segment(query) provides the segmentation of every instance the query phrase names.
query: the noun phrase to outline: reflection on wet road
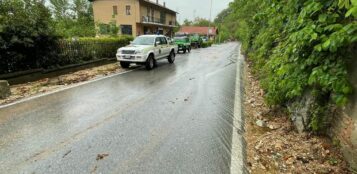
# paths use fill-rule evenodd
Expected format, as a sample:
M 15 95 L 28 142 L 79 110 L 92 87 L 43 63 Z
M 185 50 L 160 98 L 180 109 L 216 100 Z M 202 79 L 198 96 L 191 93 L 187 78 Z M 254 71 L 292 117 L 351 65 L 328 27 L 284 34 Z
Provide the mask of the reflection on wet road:
M 229 43 L 209 48 L 194 50 L 189 54 L 181 54 L 177 56 L 176 63 L 171 65 L 164 60 L 159 62 L 159 67 L 150 72 L 142 69 L 104 79 L 0 109 L 0 173 L 153 173 L 157 174 L 178 173 L 230 173 L 231 159 L 231 148 L 234 107 L 237 62 L 239 43 Z

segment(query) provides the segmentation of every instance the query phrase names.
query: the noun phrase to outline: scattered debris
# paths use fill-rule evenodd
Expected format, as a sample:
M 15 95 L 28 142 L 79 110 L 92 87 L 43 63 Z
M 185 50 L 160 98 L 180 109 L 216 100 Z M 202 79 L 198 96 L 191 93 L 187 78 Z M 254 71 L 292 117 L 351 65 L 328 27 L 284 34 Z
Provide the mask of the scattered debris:
M 97 161 L 101 160 L 110 155 L 108 154 L 98 154 L 96 158 Z
M 196 78 L 191 78 L 189 79 L 190 81 L 195 79 Z
M 330 139 L 325 137 L 308 134 L 298 134 L 286 113 L 279 107 L 267 107 L 263 99 L 264 91 L 260 88 L 259 81 L 255 79 L 251 73 L 250 69 L 246 65 L 245 78 L 245 100 L 244 104 L 246 120 L 245 129 L 245 138 L 247 142 L 247 166 L 250 174 L 258 174 L 265 173 L 269 174 L 282 173 L 331 174 L 350 174 L 347 162 L 343 158 L 343 154 L 339 151 L 338 146 L 334 146 Z
M 272 130 L 275 130 L 280 128 L 280 125 L 275 123 L 269 123 L 267 127 Z
M 71 150 L 68 151 L 64 154 L 62 158 L 64 158 L 69 154 L 71 153 Z
M 92 174 L 96 174 L 95 173 L 98 167 L 96 164 L 91 171 L 90 173 Z
M 262 127 L 267 127 L 267 123 L 263 120 L 257 120 L 256 123 L 257 126 Z
M 4 99 L 0 99 L 0 105 L 12 103 L 18 100 L 29 97 L 39 94 L 48 92 L 60 89 L 70 85 L 94 79 L 121 72 L 126 71 L 119 67 L 116 62 L 111 64 L 109 64 L 97 67 L 86 69 L 63 75 L 51 78 L 45 78 L 34 82 L 30 82 L 22 84 L 10 86 L 11 94 L 13 94 Z

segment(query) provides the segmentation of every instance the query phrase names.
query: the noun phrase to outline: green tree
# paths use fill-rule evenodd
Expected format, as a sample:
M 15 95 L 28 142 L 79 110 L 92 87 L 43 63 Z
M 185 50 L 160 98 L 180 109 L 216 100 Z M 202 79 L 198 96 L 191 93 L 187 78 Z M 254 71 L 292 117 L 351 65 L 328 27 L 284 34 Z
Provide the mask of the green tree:
M 210 26 L 215 26 L 215 24 L 208 20 L 204 18 L 199 18 L 199 17 L 194 20 L 192 25 L 195 26 L 205 27 Z
M 68 10 L 70 9 L 70 5 L 69 0 L 50 0 L 51 5 L 52 3 L 52 8 L 56 18 L 59 19 L 65 18 L 68 17 Z
M 52 24 L 51 14 L 42 1 L 34 0 L 1 0 L 0 5 L 0 73 L 5 73 L 43 67 L 51 64 L 54 60 L 54 48 L 57 41 Z
M 214 23 L 219 24 L 219 23 L 223 23 L 224 22 L 224 18 L 225 20 L 232 12 L 231 8 L 226 8 L 228 9 L 225 9 L 218 14 L 214 21 Z
M 96 34 L 95 30 L 95 26 L 93 17 L 93 13 L 92 4 L 86 0 L 73 0 L 73 3 L 71 3 L 67 0 L 51 0 L 52 6 L 55 16 L 55 23 L 56 33 L 61 36 L 66 38 L 75 37 L 92 37 Z
M 194 23 L 193 22 L 187 19 L 186 18 L 183 22 L 183 25 L 186 26 L 190 26 Z
M 91 6 L 90 8 L 91 4 L 86 0 L 73 0 L 73 5 L 72 9 L 76 15 L 77 18 L 87 17 L 90 12 L 91 14 Z
M 191 21 L 187 19 L 184 20 L 183 25 L 184 26 L 198 26 L 205 27 L 210 25 L 211 26 L 215 26 L 215 24 L 206 19 L 197 17 L 194 21 Z
M 173 29 L 173 32 L 176 33 L 180 30 L 181 26 L 179 22 L 177 21 L 175 25 L 177 26 Z

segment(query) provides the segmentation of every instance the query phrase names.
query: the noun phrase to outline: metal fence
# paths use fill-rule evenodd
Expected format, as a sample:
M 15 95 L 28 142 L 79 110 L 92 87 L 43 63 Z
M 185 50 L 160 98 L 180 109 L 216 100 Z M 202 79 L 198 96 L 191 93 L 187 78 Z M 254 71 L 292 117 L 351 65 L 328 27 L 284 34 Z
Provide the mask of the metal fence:
M 59 59 L 59 64 L 61 65 L 65 65 L 73 63 L 77 63 L 86 61 L 99 59 L 104 58 L 110 58 L 115 57 L 115 56 L 117 49 L 126 45 L 129 43 L 129 40 L 125 42 L 121 41 L 86 41 L 81 40 L 77 41 L 74 41 L 62 40 L 58 42 L 57 50 L 56 51 Z
M 0 56 L 0 74 L 4 74 L 24 71 L 41 68 L 48 69 L 80 63 L 95 60 L 106 58 L 114 58 L 118 48 L 128 45 L 133 38 L 130 36 L 122 36 L 124 37 L 110 38 L 88 38 L 70 39 L 58 40 L 55 44 L 51 45 L 51 49 L 46 51 L 46 56 L 37 56 L 38 50 L 33 50 L 33 55 L 21 54 L 21 50 L 13 50 L 12 54 L 8 54 L 11 56 Z

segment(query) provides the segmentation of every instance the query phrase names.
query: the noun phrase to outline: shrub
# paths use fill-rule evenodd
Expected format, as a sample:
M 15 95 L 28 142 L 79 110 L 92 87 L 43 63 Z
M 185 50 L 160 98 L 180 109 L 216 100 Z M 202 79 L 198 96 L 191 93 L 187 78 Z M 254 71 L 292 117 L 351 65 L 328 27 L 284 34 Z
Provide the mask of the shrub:
M 101 23 L 98 24 L 98 34 L 102 35 L 117 36 L 119 32 L 119 28 L 116 24 L 115 22 L 110 22 L 109 24 Z
M 208 42 L 203 42 L 202 44 L 202 48 L 204 48 L 211 47 L 213 43 L 212 41 L 206 41 Z

